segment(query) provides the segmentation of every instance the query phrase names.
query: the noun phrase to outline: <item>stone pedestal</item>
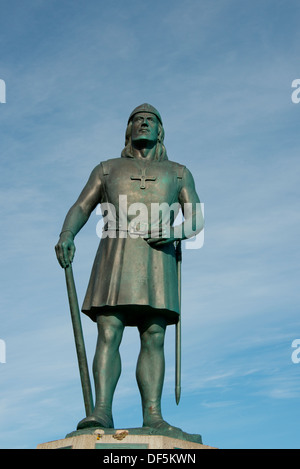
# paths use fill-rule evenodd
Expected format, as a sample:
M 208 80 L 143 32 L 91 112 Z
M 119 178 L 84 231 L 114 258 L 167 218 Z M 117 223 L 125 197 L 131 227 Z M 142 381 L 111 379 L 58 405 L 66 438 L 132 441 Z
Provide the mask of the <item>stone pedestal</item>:
M 115 450 L 134 450 L 138 449 L 149 450 L 165 449 L 168 450 L 172 449 L 185 450 L 210 449 L 216 449 L 202 444 L 201 435 L 193 435 L 196 441 L 198 436 L 198 442 L 183 440 L 157 434 L 149 434 L 145 428 L 135 429 L 103 429 L 99 428 L 86 430 L 76 431 L 69 434 L 63 439 L 53 441 L 39 444 L 36 449 L 90 449 Z

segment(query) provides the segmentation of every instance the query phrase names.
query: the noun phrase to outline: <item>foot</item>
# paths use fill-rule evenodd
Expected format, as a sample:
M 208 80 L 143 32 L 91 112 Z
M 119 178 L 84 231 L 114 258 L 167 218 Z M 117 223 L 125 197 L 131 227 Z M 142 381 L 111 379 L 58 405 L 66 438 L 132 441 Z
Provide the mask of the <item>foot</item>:
M 99 428 L 97 427 L 104 428 L 114 428 L 114 425 L 112 417 L 104 414 L 98 415 L 92 415 L 85 418 L 80 421 L 77 426 L 77 430 L 88 428 L 94 428 L 92 427 Z
M 201 435 L 195 434 L 190 434 L 185 432 L 179 428 L 171 425 L 162 419 L 158 419 L 160 420 L 155 420 L 143 426 L 147 426 L 151 428 L 155 434 L 159 434 L 173 438 L 180 439 L 187 441 L 190 441 L 202 444 L 202 440 Z

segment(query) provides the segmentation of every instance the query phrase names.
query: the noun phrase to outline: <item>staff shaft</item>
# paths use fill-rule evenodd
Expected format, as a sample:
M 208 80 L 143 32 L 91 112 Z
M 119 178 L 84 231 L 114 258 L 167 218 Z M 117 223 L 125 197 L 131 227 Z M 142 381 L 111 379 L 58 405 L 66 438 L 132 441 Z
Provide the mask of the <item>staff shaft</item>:
M 79 368 L 85 408 L 87 416 L 91 415 L 93 408 L 93 399 L 87 360 L 81 322 L 77 296 L 72 267 L 70 263 L 65 269 L 65 273 L 68 296 L 71 316 L 74 335 L 76 349 Z

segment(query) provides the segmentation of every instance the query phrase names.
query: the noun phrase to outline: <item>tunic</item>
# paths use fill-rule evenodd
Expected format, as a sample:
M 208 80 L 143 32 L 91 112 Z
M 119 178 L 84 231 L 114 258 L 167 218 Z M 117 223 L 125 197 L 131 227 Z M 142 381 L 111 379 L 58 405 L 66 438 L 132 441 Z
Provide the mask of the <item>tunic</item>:
M 169 160 L 161 161 L 146 161 L 134 158 L 125 157 L 107 160 L 99 165 L 99 176 L 101 180 L 101 206 L 105 224 L 103 234 L 95 258 L 82 308 L 82 312 L 88 315 L 95 322 L 98 314 L 124 312 L 128 325 L 136 325 L 148 314 L 158 314 L 164 316 L 168 324 L 174 324 L 178 321 L 179 309 L 177 270 L 176 256 L 174 243 L 156 247 L 147 243 L 145 237 L 136 235 L 137 230 L 143 230 L 148 221 L 148 229 L 164 223 L 172 225 L 176 215 L 176 205 L 182 186 L 182 178 L 185 167 Z M 113 206 L 115 219 L 112 223 L 105 219 L 105 209 L 107 202 Z M 175 209 L 156 212 L 158 205 L 164 203 Z M 141 223 L 141 207 L 144 215 Z

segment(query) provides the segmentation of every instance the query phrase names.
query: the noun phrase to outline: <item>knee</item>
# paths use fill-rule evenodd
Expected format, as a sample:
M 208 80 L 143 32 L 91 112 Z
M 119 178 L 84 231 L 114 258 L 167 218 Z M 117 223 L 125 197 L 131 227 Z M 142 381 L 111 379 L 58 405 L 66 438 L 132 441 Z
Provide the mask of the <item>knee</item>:
M 141 343 L 143 347 L 153 348 L 158 349 L 162 348 L 164 345 L 165 330 L 158 326 L 154 325 L 153 325 L 147 329 L 141 336 Z
M 119 346 L 122 336 L 124 328 L 123 323 L 114 317 L 101 315 L 97 318 L 98 330 L 98 339 L 103 343 L 110 346 Z

